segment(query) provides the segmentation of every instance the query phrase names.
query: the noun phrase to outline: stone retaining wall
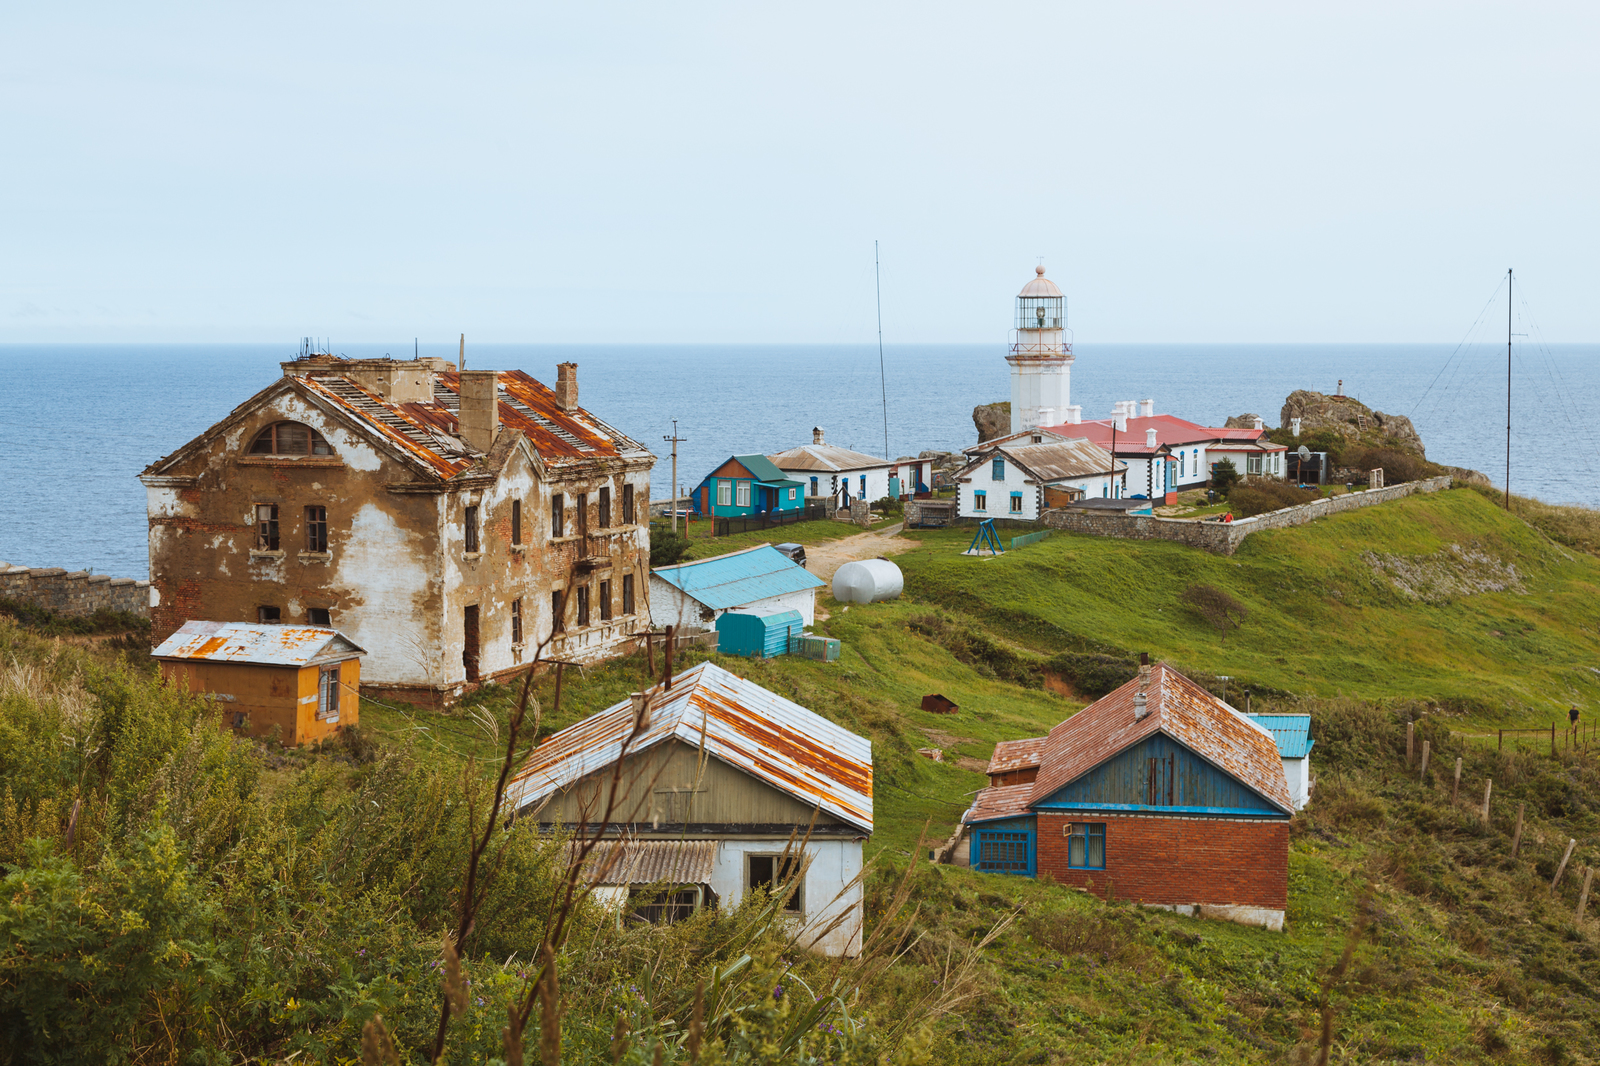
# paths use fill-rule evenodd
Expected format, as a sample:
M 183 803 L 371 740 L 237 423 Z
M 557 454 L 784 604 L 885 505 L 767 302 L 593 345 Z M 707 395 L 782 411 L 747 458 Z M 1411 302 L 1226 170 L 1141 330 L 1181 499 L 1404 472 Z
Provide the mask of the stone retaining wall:
M 1445 476 L 1319 499 L 1312 502 L 1229 523 L 1175 519 L 1149 516 L 1073 513 L 1062 511 L 1047 511 L 1040 520 L 1048 526 L 1066 531 L 1129 539 L 1176 541 L 1217 554 L 1232 555 L 1245 538 L 1255 532 L 1301 525 L 1329 515 L 1387 502 L 1421 492 L 1430 493 L 1449 488 L 1452 478 Z
M 86 571 L 68 572 L 61 568 L 27 568 L 0 562 L 0 597 L 34 604 L 68 616 L 88 616 L 101 609 L 127 612 L 143 617 L 149 617 L 149 582 L 125 578 L 115 578 Z

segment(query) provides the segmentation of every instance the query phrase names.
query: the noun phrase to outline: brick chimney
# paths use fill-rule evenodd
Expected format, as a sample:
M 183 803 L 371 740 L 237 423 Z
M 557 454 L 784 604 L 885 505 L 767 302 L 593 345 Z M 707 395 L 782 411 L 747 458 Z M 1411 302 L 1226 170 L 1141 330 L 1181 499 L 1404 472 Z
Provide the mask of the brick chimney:
M 497 387 L 498 371 L 463 371 L 460 376 L 459 408 L 458 412 L 459 436 L 475 451 L 486 454 L 492 447 L 499 427 Z
M 824 442 L 824 430 L 820 427 L 813 427 L 813 443 L 816 445 L 822 445 Z
M 577 364 L 569 362 L 558 364 L 558 376 L 555 391 L 557 406 L 563 411 L 570 412 L 578 408 L 578 399 Z
M 1134 717 L 1136 721 L 1141 720 L 1148 715 L 1147 702 L 1147 690 L 1150 678 L 1150 669 L 1148 653 L 1140 653 L 1139 686 L 1134 698 Z

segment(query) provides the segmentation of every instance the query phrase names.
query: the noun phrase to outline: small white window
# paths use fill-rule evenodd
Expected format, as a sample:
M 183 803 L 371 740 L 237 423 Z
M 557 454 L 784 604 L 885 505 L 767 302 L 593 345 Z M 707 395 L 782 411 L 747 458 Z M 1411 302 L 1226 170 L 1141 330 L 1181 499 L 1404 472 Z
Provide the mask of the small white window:
M 731 482 L 724 480 L 719 480 L 717 491 L 717 504 L 720 506 L 730 506 L 732 502 L 732 489 Z
M 736 482 L 737 488 L 737 506 L 746 507 L 750 505 L 751 493 L 750 494 L 751 482 L 741 480 Z

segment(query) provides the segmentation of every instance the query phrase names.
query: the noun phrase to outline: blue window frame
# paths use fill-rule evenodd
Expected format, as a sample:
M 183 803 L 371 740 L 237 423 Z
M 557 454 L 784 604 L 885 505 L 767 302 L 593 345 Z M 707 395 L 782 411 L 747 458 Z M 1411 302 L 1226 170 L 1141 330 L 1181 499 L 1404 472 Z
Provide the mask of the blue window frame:
M 1021 513 L 1023 509 L 1023 493 L 1015 491 L 1010 494 L 1010 513 Z
M 979 829 L 974 832 L 972 848 L 972 866 L 979 871 L 1017 876 L 1035 876 L 1035 831 L 1027 829 Z
M 1068 844 L 1068 867 L 1076 869 L 1105 869 L 1105 823 L 1069 823 L 1063 828 Z
M 819 478 L 814 476 L 810 480 L 810 495 L 815 496 L 819 495 Z
M 992 481 L 1004 481 L 1006 476 L 1005 467 L 1005 460 L 1001 458 L 996 458 L 992 460 L 991 476 Z
M 867 492 L 867 475 L 860 475 L 860 495 L 862 499 L 865 499 Z
M 976 491 L 974 494 L 974 510 L 979 511 L 986 511 L 986 493 L 982 491 Z

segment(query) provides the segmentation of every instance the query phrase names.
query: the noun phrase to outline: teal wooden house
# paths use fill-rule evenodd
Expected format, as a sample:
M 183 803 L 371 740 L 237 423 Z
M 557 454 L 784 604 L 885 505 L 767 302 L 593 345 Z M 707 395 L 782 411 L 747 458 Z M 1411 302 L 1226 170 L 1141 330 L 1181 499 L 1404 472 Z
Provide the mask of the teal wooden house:
M 792 610 L 768 610 L 728 611 L 719 616 L 716 622 L 719 653 L 750 657 L 771 658 L 789 653 L 791 639 L 801 637 L 804 627 L 800 612 Z
M 732 455 L 700 483 L 694 494 L 697 513 L 705 517 L 741 517 L 761 514 L 800 511 L 804 505 L 804 487 L 801 482 L 789 478 L 764 455 Z

